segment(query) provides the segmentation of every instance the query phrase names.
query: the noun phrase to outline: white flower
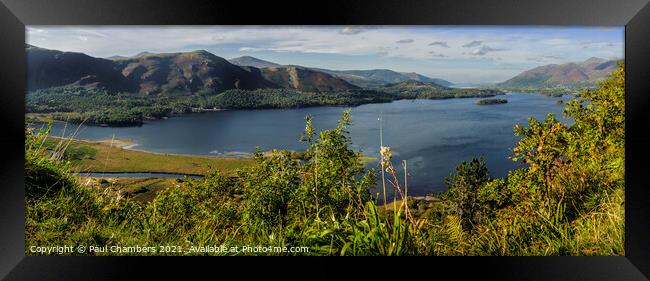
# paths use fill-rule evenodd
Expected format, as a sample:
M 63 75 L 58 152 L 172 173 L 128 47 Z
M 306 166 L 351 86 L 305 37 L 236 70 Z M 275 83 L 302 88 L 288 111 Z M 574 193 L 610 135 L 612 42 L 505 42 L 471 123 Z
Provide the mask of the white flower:
M 390 161 L 392 157 L 392 153 L 390 149 L 390 147 L 385 147 L 383 145 L 380 149 L 380 153 L 382 157 L 382 163 L 381 161 L 382 167 L 390 167 L 386 170 L 389 172 L 391 172 L 389 170 L 391 166 L 390 163 Z

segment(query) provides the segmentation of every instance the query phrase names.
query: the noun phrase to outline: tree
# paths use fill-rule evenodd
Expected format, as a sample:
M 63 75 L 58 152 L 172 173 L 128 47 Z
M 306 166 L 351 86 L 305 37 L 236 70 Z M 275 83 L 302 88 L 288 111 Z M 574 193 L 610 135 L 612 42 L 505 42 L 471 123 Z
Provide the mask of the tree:
M 451 176 L 445 179 L 445 183 L 448 185 L 449 189 L 446 196 L 451 204 L 451 212 L 460 217 L 462 226 L 464 230 L 471 231 L 479 221 L 479 216 L 483 208 L 478 198 L 478 190 L 490 180 L 490 175 L 485 161 L 482 157 L 477 159 L 475 158 L 468 162 L 462 162 Z
M 312 125 L 311 117 L 307 115 L 305 132 L 302 139 L 309 144 L 309 148 L 305 153 L 305 157 L 310 159 L 303 164 L 303 180 L 298 195 L 303 199 L 301 205 L 317 213 L 327 211 L 336 216 L 343 216 L 351 210 L 362 209 L 364 205 L 370 198 L 369 187 L 374 184 L 373 172 L 364 172 L 364 166 L 361 161 L 358 154 L 349 148 L 351 140 L 346 129 L 351 123 L 350 110 L 346 110 L 335 128 L 317 133 Z

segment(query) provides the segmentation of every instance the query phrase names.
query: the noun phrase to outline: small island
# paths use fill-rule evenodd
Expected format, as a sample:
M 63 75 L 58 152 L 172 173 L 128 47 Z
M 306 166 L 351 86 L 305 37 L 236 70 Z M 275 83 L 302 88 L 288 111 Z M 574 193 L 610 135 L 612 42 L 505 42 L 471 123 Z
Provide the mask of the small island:
M 503 104 L 507 103 L 507 100 L 505 99 L 481 99 L 476 102 L 477 105 L 488 105 L 499 104 Z

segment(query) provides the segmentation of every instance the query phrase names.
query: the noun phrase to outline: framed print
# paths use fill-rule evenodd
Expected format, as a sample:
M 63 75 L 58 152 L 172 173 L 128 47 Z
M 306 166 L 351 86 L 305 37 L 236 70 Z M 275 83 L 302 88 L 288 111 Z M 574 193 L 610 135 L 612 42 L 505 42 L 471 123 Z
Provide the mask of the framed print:
M 648 26 L 650 10 L 646 2 L 575 1 L 474 3 L 470 2 L 329 2 L 317 10 L 301 4 L 182 1 L 152 2 L 3 1 L 1 80 L 5 154 L 2 222 L 3 230 L 1 272 L 8 280 L 114 278 L 137 271 L 144 276 L 153 268 L 163 275 L 180 263 L 204 264 L 238 262 L 234 256 L 246 256 L 252 270 L 243 274 L 264 274 L 278 267 L 257 256 L 271 256 L 282 265 L 298 256 L 310 266 L 291 266 L 286 273 L 313 275 L 316 256 L 413 256 L 406 260 L 370 260 L 395 273 L 429 264 L 458 276 L 505 280 L 646 280 L 650 272 L 645 165 L 648 154 Z

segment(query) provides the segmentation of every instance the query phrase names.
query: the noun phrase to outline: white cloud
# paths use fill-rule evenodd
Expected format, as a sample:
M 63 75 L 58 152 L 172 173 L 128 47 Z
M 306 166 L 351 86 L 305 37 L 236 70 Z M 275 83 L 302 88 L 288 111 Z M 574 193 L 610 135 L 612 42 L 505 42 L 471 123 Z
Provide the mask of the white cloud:
M 581 45 L 583 49 L 597 49 L 612 48 L 616 47 L 616 44 L 612 42 L 581 42 L 580 45 Z
M 429 51 L 429 53 L 432 57 L 436 57 L 441 58 L 447 57 L 447 56 L 441 53 L 433 51 Z
M 253 52 L 262 51 L 263 49 L 251 47 L 240 47 L 238 50 L 241 52 Z
M 484 45 L 480 48 L 476 49 L 471 52 L 472 55 L 477 55 L 481 56 L 485 55 L 490 52 L 501 51 L 506 51 L 510 49 L 500 48 L 493 48 L 487 45 Z
M 30 33 L 44 33 L 47 32 L 43 29 L 40 29 L 31 27 L 27 27 L 27 32 Z
M 403 39 L 395 41 L 396 43 L 405 44 L 412 43 L 415 41 L 412 39 Z
M 341 34 L 350 35 L 354 35 L 365 31 L 369 29 L 367 27 L 357 26 L 348 26 L 346 27 L 345 27 L 338 32 Z
M 108 38 L 109 36 L 107 34 L 100 32 L 88 29 L 81 29 L 76 32 L 86 37 L 103 38 Z
M 562 56 L 549 54 L 545 54 L 547 55 L 543 55 L 531 56 L 526 58 L 527 60 L 532 61 L 543 64 L 556 63 L 560 63 L 568 61 Z
M 436 41 L 429 43 L 428 46 L 437 46 L 435 45 L 447 48 L 449 48 L 448 44 L 446 43 L 448 42 L 442 41 Z
M 472 41 L 466 44 L 462 45 L 462 47 L 466 48 L 470 48 L 480 46 L 483 42 L 484 41 L 474 40 L 476 41 Z
M 553 39 L 549 39 L 541 41 L 543 44 L 555 46 L 567 45 L 572 43 L 569 39 L 559 38 L 551 38 Z

